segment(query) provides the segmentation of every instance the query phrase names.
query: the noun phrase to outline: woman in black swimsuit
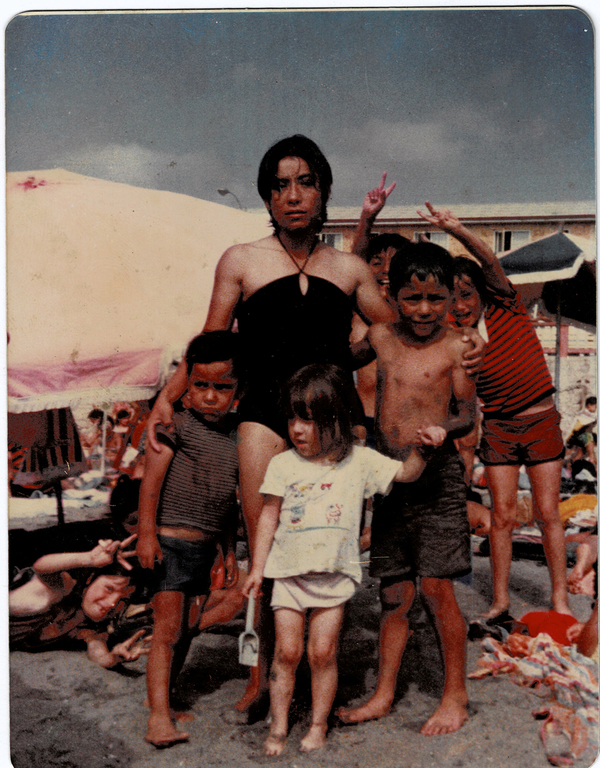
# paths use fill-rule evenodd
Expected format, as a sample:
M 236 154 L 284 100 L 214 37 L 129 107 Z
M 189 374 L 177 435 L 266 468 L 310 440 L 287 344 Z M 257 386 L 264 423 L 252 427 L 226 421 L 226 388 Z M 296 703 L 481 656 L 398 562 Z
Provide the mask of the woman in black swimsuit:
M 237 318 L 245 355 L 247 392 L 240 405 L 239 447 L 240 483 L 244 516 L 251 548 L 262 503 L 259 489 L 269 460 L 286 447 L 287 422 L 278 408 L 279 387 L 297 370 L 307 364 L 323 362 L 336 363 L 351 375 L 352 365 L 349 343 L 352 312 L 356 309 L 371 322 L 391 322 L 395 316 L 383 299 L 367 264 L 354 254 L 337 251 L 319 240 L 332 180 L 330 165 L 314 142 L 303 136 L 298 135 L 280 141 L 268 150 L 259 168 L 258 189 L 270 215 L 274 234 L 253 243 L 233 246 L 224 253 L 217 266 L 213 292 L 204 331 L 230 329 Z M 185 369 L 180 368 L 161 392 L 149 421 L 149 439 L 154 440 L 153 425 L 158 421 L 169 423 L 172 417 L 171 403 L 184 392 L 186 384 Z M 243 710 L 256 695 L 256 690 L 247 694 L 237 707 Z

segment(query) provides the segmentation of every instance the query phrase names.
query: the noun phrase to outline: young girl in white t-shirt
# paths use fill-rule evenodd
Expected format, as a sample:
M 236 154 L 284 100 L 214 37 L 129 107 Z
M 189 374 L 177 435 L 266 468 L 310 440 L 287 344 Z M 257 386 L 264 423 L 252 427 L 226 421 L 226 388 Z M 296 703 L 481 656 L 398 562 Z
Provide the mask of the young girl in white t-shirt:
M 288 714 L 295 683 L 295 671 L 303 653 L 305 612 L 311 609 L 307 650 L 312 677 L 313 712 L 310 729 L 301 742 L 300 751 L 307 752 L 325 746 L 327 722 L 337 687 L 337 643 L 345 602 L 352 597 L 361 578 L 359 544 L 360 524 L 364 498 L 389 492 L 393 482 L 414 482 L 420 475 L 426 463 L 414 446 L 405 462 L 389 458 L 372 449 L 356 444 L 353 428 L 356 409 L 356 392 L 346 373 L 331 365 L 310 365 L 297 372 L 289 382 L 286 400 L 289 436 L 293 448 L 275 456 L 269 464 L 260 490 L 265 499 L 258 525 L 251 571 L 243 590 L 244 594 L 258 596 L 263 577 L 274 578 L 271 604 L 275 612 L 276 643 L 270 677 L 271 725 L 264 749 L 267 755 L 279 755 L 284 748 L 288 729 Z M 437 427 L 425 427 L 419 432 L 422 445 L 438 446 Z

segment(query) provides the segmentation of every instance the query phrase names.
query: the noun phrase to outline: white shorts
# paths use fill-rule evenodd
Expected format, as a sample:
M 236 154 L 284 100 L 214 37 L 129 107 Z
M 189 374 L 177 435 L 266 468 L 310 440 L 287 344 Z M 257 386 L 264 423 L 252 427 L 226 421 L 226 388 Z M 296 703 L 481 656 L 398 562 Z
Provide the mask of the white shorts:
M 356 590 L 356 582 L 350 577 L 341 573 L 311 573 L 300 576 L 296 576 L 274 579 L 271 602 L 272 609 L 289 608 L 303 613 L 309 608 L 329 608 L 345 603 L 353 596 Z

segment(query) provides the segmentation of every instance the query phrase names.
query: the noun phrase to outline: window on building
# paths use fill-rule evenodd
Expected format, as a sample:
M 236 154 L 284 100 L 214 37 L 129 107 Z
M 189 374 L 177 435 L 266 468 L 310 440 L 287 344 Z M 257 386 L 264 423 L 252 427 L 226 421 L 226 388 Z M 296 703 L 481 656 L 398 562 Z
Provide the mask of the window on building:
M 321 233 L 321 239 L 325 244 L 338 250 L 342 250 L 343 244 L 343 235 L 340 233 L 336 233 L 329 232 L 325 233 Z
M 511 250 L 522 246 L 530 242 L 530 230 L 502 230 L 495 232 L 495 253 Z
M 414 237 L 414 241 L 417 242 L 419 241 L 421 234 L 427 237 L 429 241 L 444 248 L 448 248 L 449 236 L 446 232 L 432 231 L 426 231 L 424 232 L 415 232 Z

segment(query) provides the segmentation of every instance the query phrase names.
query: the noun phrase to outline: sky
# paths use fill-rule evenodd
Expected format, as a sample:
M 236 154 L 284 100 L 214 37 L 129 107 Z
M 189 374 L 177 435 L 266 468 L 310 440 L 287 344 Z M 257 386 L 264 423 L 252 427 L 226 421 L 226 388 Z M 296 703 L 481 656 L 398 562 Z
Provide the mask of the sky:
M 247 209 L 262 205 L 255 187 L 257 167 L 267 147 L 282 137 L 299 132 L 314 138 L 330 161 L 334 176 L 331 205 L 358 205 L 383 172 L 398 183 L 395 204 L 419 204 L 429 198 L 441 204 L 589 200 L 594 198 L 593 27 L 585 13 L 572 8 L 516 7 L 502 10 L 490 8 L 322 11 L 94 13 L 18 15 L 6 28 L 6 171 L 38 170 L 59 167 L 83 174 L 145 187 L 175 191 L 236 206 L 233 196 L 219 197 L 217 188 L 229 188 Z

